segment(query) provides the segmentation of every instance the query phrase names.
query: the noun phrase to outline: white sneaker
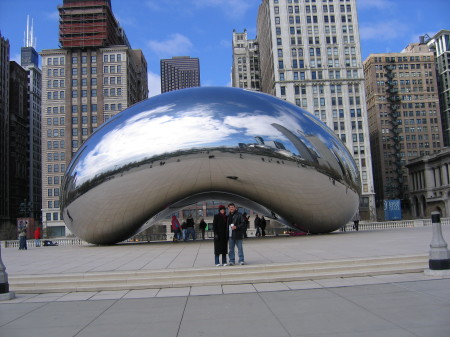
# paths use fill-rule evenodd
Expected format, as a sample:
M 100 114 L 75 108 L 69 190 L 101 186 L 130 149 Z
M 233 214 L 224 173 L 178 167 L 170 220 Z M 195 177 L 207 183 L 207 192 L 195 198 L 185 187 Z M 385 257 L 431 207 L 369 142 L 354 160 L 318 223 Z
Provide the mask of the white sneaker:
M 226 263 L 224 264 L 223 265 L 223 266 L 227 266 L 227 263 Z
M 245 263 L 246 262 L 242 261 L 238 264 L 243 265 L 245 265 Z
M 218 267 L 222 266 L 222 264 L 217 264 L 214 266 Z

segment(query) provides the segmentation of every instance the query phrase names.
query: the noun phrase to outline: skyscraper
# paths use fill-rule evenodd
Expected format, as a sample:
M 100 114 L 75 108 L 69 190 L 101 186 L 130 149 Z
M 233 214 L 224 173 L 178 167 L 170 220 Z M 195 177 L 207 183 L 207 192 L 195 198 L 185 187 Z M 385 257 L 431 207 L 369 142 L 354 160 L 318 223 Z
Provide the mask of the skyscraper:
M 14 61 L 10 61 L 10 66 L 9 101 L 10 103 L 9 112 L 9 201 L 11 222 L 14 223 L 14 219 L 20 217 L 30 217 L 29 207 L 31 204 L 29 198 L 29 169 L 28 165 L 29 141 L 29 119 L 28 96 L 28 84 L 27 71 Z M 20 210 L 21 203 L 24 205 Z
M 172 57 L 172 59 L 162 59 L 160 63 L 161 73 L 161 93 L 167 92 L 180 89 L 200 86 L 200 67 L 198 58 L 191 58 L 188 56 L 181 56 L 177 57 Z
M 130 106 L 148 97 L 147 74 L 147 64 L 142 50 L 132 50 L 124 32 L 114 17 L 109 0 L 96 0 L 82 1 L 64 0 L 63 5 L 58 7 L 60 15 L 60 42 L 62 49 L 42 50 L 43 66 L 43 86 L 45 91 L 42 101 L 43 120 L 42 127 L 42 158 L 43 170 L 42 217 L 50 235 L 66 235 L 66 229 L 60 215 L 59 202 L 61 179 L 73 155 L 96 128 L 116 114 Z
M 430 39 L 427 44 L 434 52 L 436 64 L 436 68 L 438 75 L 437 79 L 438 81 L 438 88 L 443 131 L 444 143 L 445 146 L 450 146 L 450 74 L 449 70 L 450 62 L 450 30 L 441 30 Z
M 397 199 L 408 200 L 408 173 L 405 166 L 411 159 L 439 152 L 443 146 L 440 122 L 440 116 L 435 64 L 433 54 L 424 43 L 411 44 L 403 51 L 399 53 L 371 54 L 364 62 L 364 69 L 366 81 L 366 97 L 368 104 L 369 123 L 373 162 L 375 186 L 377 205 L 381 208 L 385 199 Z
M 355 0 L 322 3 L 306 0 L 262 0 L 257 17 L 257 41 L 259 49 L 261 90 L 304 108 L 328 125 L 342 140 L 353 155 L 361 173 L 362 193 L 360 203 L 360 215 L 366 219 L 375 219 L 375 201 L 372 172 L 364 83 Z
M 233 53 L 232 76 L 232 86 L 235 87 L 243 88 L 260 91 L 260 79 L 259 56 L 258 44 L 256 40 L 248 39 L 247 32 L 245 29 L 243 33 L 238 33 L 233 30 Z
M 27 28 L 25 36 L 24 47 L 21 48 L 21 66 L 27 71 L 28 85 L 28 177 L 28 195 L 27 199 L 31 206 L 32 217 L 40 221 L 42 200 L 42 179 L 41 144 L 41 121 L 42 73 L 39 67 L 39 55 L 35 49 L 36 47 L 33 30 L 33 25 L 27 17 Z
M 5 227 L 11 225 L 9 213 L 9 95 L 10 49 L 9 40 L 4 38 L 0 32 L 0 162 L 2 163 L 0 166 L 0 225 L 1 235 L 5 231 Z

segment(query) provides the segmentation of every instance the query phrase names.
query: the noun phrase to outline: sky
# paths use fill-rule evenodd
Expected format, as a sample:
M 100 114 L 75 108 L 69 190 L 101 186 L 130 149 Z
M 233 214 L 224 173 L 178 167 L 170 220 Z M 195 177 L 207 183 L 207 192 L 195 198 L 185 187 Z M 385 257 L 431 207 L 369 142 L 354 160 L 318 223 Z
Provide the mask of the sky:
M 261 0 L 112 0 L 112 7 L 114 15 L 124 29 L 133 49 L 142 49 L 148 63 L 149 97 L 160 93 L 160 59 L 176 56 L 186 56 L 200 58 L 201 86 L 231 86 L 232 38 L 232 31 L 242 32 L 246 29 L 251 40 L 256 37 L 256 18 Z M 410 43 L 419 41 L 419 36 L 427 34 L 431 36 L 443 29 L 450 29 L 449 15 L 450 11 L 450 0 L 357 0 L 358 17 L 362 56 L 363 60 L 374 53 L 399 52 Z M 0 0 L 0 34 L 5 38 L 9 39 L 11 52 L 10 58 L 20 64 L 20 49 L 24 44 L 24 36 L 28 14 L 33 19 L 37 51 L 58 48 L 58 5 L 62 5 L 63 0 Z

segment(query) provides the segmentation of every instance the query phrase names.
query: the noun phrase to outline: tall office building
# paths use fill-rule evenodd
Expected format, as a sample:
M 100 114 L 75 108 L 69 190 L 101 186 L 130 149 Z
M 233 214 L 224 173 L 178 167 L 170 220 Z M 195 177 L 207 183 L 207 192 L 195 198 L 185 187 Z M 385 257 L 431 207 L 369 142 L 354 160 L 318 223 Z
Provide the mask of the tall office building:
M 257 40 L 248 39 L 247 32 L 245 29 L 243 33 L 238 33 L 233 30 L 233 52 L 232 75 L 232 86 L 242 88 L 260 91 L 260 79 L 259 56 L 259 52 Z
M 11 226 L 9 212 L 9 81 L 10 63 L 9 59 L 10 55 L 10 49 L 9 40 L 4 38 L 0 32 L 0 163 L 0 235 L 4 236 L 4 232 L 9 230 L 5 227 Z
M 420 43 L 410 45 L 400 53 L 372 54 L 364 61 L 364 69 L 366 80 L 366 97 L 368 104 L 370 138 L 372 150 L 375 186 L 377 204 L 382 208 L 384 199 L 399 199 L 408 200 L 408 173 L 405 166 L 411 159 L 420 156 L 433 154 L 440 151 L 443 145 L 440 124 L 440 114 L 434 56 L 428 49 L 427 44 Z
M 24 47 L 21 48 L 21 66 L 27 71 L 28 85 L 28 165 L 28 197 L 26 198 L 31 207 L 30 213 L 35 220 L 40 220 L 42 200 L 41 141 L 41 100 L 42 78 L 42 73 L 39 67 L 39 56 L 36 50 L 36 44 L 33 33 L 33 25 L 27 17 L 27 29 L 25 34 Z
M 187 88 L 200 86 L 200 67 L 198 58 L 191 58 L 187 56 L 181 56 L 179 57 L 172 57 L 172 59 L 163 59 L 160 61 L 161 79 L 161 93 Z
M 72 157 L 82 144 L 96 128 L 116 114 L 130 106 L 148 97 L 147 74 L 147 66 L 145 58 L 141 50 L 132 50 L 125 34 L 114 17 L 109 0 L 96 0 L 82 1 L 64 0 L 63 5 L 59 7 L 60 19 L 60 49 L 43 50 L 41 54 L 43 61 L 42 134 L 42 185 L 42 216 L 44 224 L 50 235 L 66 235 L 65 225 L 61 218 L 59 201 L 61 180 Z
M 434 51 L 436 66 L 438 83 L 438 87 L 443 133 L 444 145 L 448 147 L 450 144 L 450 70 L 450 30 L 441 30 L 432 37 L 427 43 L 430 49 Z
M 262 0 L 257 17 L 257 41 L 259 45 L 261 90 L 291 102 L 307 110 L 328 125 L 343 141 L 353 155 L 361 173 L 362 191 L 360 203 L 360 214 L 365 219 L 375 219 L 375 201 L 365 96 L 364 79 L 361 57 L 356 7 L 355 0 L 328 2 L 320 2 L 305 0 Z
M 26 70 L 14 61 L 10 61 L 10 66 L 9 101 L 10 103 L 9 112 L 9 197 L 11 222 L 14 223 L 14 219 L 20 217 L 30 217 L 30 212 L 31 200 L 29 200 L 29 171 L 28 166 L 29 134 L 28 130 L 29 126 L 28 91 L 28 79 Z

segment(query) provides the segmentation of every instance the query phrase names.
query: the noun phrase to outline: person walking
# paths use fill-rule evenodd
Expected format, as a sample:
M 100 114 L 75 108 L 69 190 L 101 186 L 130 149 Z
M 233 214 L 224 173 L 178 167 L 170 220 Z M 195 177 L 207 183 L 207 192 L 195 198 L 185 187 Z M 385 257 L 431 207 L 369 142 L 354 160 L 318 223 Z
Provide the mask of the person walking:
M 353 220 L 354 223 L 353 228 L 357 231 L 359 231 L 359 224 L 360 218 L 359 211 L 357 211 L 354 216 L 352 220 Z
M 245 225 L 244 234 L 244 238 L 248 238 L 247 233 L 247 231 L 249 227 L 249 217 L 245 211 L 243 214 L 242 214 Z
M 261 235 L 261 219 L 257 213 L 254 220 L 254 224 L 256 231 L 255 236 L 258 237 L 262 236 Z
M 26 228 L 24 227 L 25 228 L 21 228 L 19 232 L 19 250 L 27 250 L 27 237 Z
M 266 228 L 266 221 L 264 216 L 262 216 L 261 221 L 261 225 L 260 225 L 262 233 L 263 238 L 266 234 L 265 230 Z
M 228 252 L 227 247 L 228 249 L 228 231 L 226 210 L 225 206 L 221 205 L 220 204 L 218 213 L 214 215 L 213 222 L 214 239 L 214 243 L 215 265 L 218 267 L 223 266 L 227 266 L 227 260 L 226 256 Z M 220 255 L 222 255 L 222 263 L 220 263 Z
M 186 228 L 187 230 L 185 240 L 186 242 L 189 238 L 190 235 L 195 242 L 196 239 L 196 235 L 194 225 L 195 227 L 195 223 L 193 218 L 191 214 L 190 214 L 186 220 Z
M 35 246 L 36 247 L 40 247 L 41 243 L 40 241 L 41 237 L 41 230 L 40 226 L 37 226 L 34 232 Z
M 231 266 L 235 264 L 235 247 L 236 245 L 238 250 L 239 264 L 241 265 L 245 265 L 243 247 L 243 242 L 245 227 L 245 223 L 242 214 L 238 212 L 238 211 L 233 202 L 228 205 L 229 214 L 228 215 L 227 222 L 229 233 L 229 265 Z
M 174 234 L 173 241 L 176 242 L 180 240 L 181 240 L 181 226 L 176 216 L 174 214 L 172 217 L 172 223 L 171 227 Z
M 182 233 L 182 237 L 183 241 L 186 241 L 187 239 L 187 225 L 186 221 L 183 221 L 181 225 Z
M 199 224 L 199 227 L 201 231 L 202 239 L 205 240 L 205 233 L 207 225 L 203 218 L 202 218 Z

